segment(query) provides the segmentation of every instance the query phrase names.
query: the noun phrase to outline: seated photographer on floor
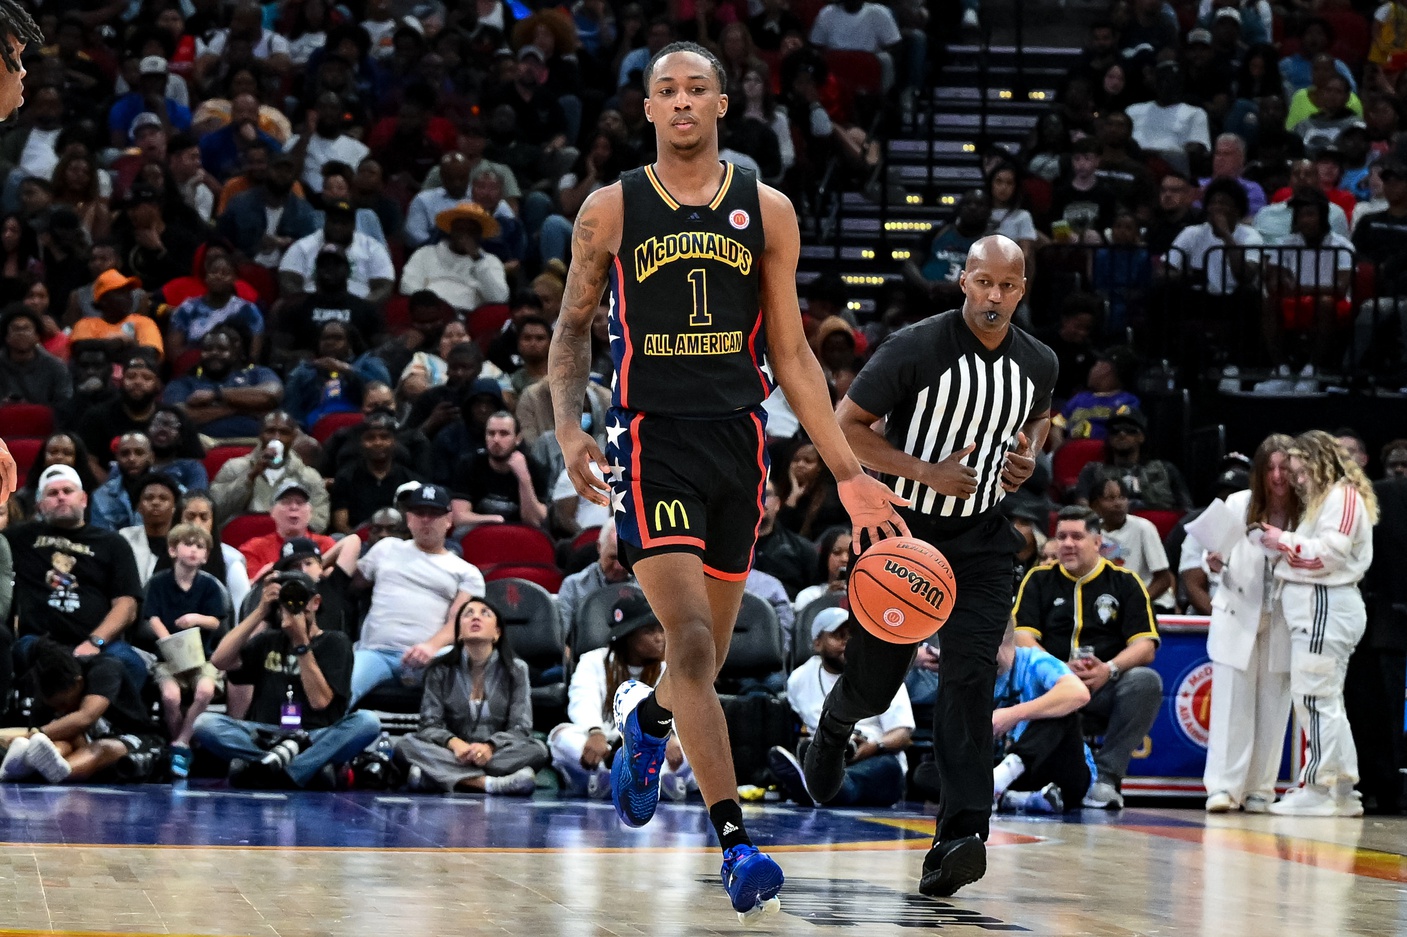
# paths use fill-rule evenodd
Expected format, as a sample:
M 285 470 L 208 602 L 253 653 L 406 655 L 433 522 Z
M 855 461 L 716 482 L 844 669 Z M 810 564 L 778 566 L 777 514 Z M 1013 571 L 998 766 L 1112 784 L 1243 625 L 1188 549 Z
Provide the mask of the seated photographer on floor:
M 268 577 L 284 571 L 302 571 L 317 584 L 316 590 L 320 600 L 315 614 L 318 627 L 325 632 L 342 632 L 355 642 L 359 628 L 358 606 L 350 590 L 360 552 L 360 539 L 355 535 L 349 535 L 339 540 L 324 554 L 319 552 L 319 544 L 309 537 L 293 537 L 283 543 L 274 564 L 259 573 L 240 610 L 241 619 L 252 612 L 260 600 L 259 590 Z
M 437 657 L 426 670 L 419 728 L 414 735 L 401 737 L 396 749 L 397 759 L 408 766 L 407 787 L 413 791 L 456 791 L 527 796 L 534 792 L 536 771 L 547 765 L 550 757 L 546 745 L 534 738 L 528 664 L 514 655 L 503 632 L 499 611 L 483 599 L 471 599 L 461 606 L 455 620 L 455 643 L 450 651 Z
M 248 721 L 208 712 L 195 722 L 194 743 L 230 764 L 230 784 L 237 787 L 336 786 L 336 766 L 346 763 L 380 734 L 380 719 L 368 712 L 347 713 L 351 685 L 352 645 L 346 634 L 321 630 L 315 618 L 322 599 L 312 578 L 296 569 L 279 570 L 263 583 L 257 608 L 222 640 L 210 661 L 234 684 L 252 684 L 254 693 Z
M 47 637 L 36 640 L 29 650 L 29 679 L 34 681 L 41 705 L 36 719 L 44 720 L 39 729 L 26 736 L 12 740 L 0 765 L 0 781 L 21 781 L 37 774 L 49 783 L 90 781 L 128 783 L 149 780 L 160 761 L 166 745 L 120 660 L 106 655 L 75 657 L 71 650 Z

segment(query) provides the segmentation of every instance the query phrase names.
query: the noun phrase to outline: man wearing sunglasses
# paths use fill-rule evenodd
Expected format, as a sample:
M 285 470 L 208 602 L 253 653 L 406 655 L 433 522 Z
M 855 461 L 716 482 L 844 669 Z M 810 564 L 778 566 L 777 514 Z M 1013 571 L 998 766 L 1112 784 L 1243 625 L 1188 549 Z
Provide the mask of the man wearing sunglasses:
M 1079 475 L 1075 488 L 1076 501 L 1087 506 L 1092 495 L 1105 480 L 1116 479 L 1121 481 L 1129 497 L 1130 510 L 1168 510 L 1184 512 L 1192 508 L 1192 498 L 1186 483 L 1176 466 L 1166 460 L 1145 458 L 1144 449 L 1147 420 L 1141 410 L 1130 408 L 1121 408 L 1106 420 L 1105 461 L 1086 464 Z

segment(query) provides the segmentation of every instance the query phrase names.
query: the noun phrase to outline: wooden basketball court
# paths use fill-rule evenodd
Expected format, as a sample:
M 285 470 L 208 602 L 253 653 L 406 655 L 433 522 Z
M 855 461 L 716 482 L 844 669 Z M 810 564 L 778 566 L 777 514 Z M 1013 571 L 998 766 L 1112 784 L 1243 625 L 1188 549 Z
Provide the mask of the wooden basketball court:
M 1049 935 L 1191 934 L 1242 937 L 1402 934 L 1407 914 L 1407 819 L 1295 819 L 1233 815 L 1211 818 L 1195 810 L 1130 809 L 1116 815 L 1087 811 L 1064 820 L 1000 818 L 989 846 L 988 877 L 947 902 L 918 897 L 914 887 L 932 819 L 914 811 L 819 811 L 772 805 L 746 808 L 753 836 L 775 854 L 789 876 L 780 914 L 754 930 L 739 924 L 718 881 L 718 850 L 707 845 L 707 821 L 699 805 L 664 805 L 650 826 L 637 832 L 620 827 L 608 803 L 386 795 L 239 792 L 165 787 L 64 789 L 8 785 L 0 790 L 0 936 L 39 934 L 326 935 L 338 937 L 418 937 L 422 935 L 654 935 L 693 934 L 904 935 L 926 927 L 954 933 L 1010 932 Z

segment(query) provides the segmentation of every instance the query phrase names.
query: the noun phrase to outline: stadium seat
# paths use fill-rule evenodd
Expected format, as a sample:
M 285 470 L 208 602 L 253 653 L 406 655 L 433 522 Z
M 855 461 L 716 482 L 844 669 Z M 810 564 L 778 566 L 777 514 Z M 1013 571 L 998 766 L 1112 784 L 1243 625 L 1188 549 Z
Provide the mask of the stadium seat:
M 1103 440 L 1073 439 L 1065 442 L 1053 455 L 1052 464 L 1053 483 L 1061 498 L 1072 489 L 1077 481 L 1081 470 L 1087 463 L 1103 460 L 1105 444 Z
M 348 412 L 333 413 L 322 416 L 312 428 L 310 434 L 320 444 L 325 444 L 336 431 L 344 427 L 358 425 L 363 421 L 363 414 L 359 411 L 346 411 Z
M 506 304 L 487 304 L 474 309 L 468 317 L 467 328 L 471 338 L 483 345 L 498 334 L 511 315 L 511 308 Z
M 780 625 L 775 612 L 767 601 L 749 593 L 744 593 L 728 654 L 718 678 L 719 693 L 736 692 L 737 682 L 745 678 L 762 678 L 782 671 L 785 663 Z
M 492 580 L 486 587 L 486 597 L 503 615 L 502 628 L 515 654 L 528 664 L 533 682 L 531 693 L 535 728 L 546 733 L 566 719 L 567 694 L 565 644 L 556 604 L 544 588 L 533 582 L 517 578 Z
M 1157 529 L 1160 541 L 1165 539 L 1183 516 L 1183 512 L 1171 510 L 1138 510 L 1131 513 L 1137 516 L 1151 521 Z
M 506 563 L 481 568 L 488 583 L 510 579 L 521 579 L 534 583 L 550 593 L 555 594 L 560 590 L 563 579 L 562 573 L 555 565 L 547 564 Z
M 252 447 L 246 446 L 217 446 L 206 452 L 202 460 L 204 466 L 211 481 L 213 482 L 220 468 L 231 459 L 247 455 L 252 451 Z
M 197 345 L 185 349 L 172 364 L 172 377 L 174 378 L 186 375 L 200 363 L 203 350 Z
M 571 552 L 595 545 L 600 534 L 601 527 L 597 526 L 593 526 L 585 529 L 579 532 L 573 540 L 571 544 Z
M 408 298 L 403 295 L 396 295 L 387 300 L 383 308 L 383 315 L 389 335 L 398 335 L 410 329 L 409 304 Z
M 249 540 L 275 531 L 275 523 L 268 514 L 244 514 L 233 517 L 220 528 L 220 541 L 236 548 Z
M 0 436 L 6 439 L 24 437 L 43 439 L 53 432 L 54 422 L 53 411 L 48 406 L 28 403 L 14 403 L 0 406 Z
M 610 614 L 612 607 L 621 599 L 642 594 L 639 587 L 631 583 L 620 583 L 599 589 L 585 597 L 574 616 L 571 632 L 567 637 L 573 660 L 578 662 L 585 653 L 604 647 L 608 643 L 611 623 Z
M 483 524 L 466 533 L 461 540 L 462 555 L 465 560 L 483 569 L 506 564 L 546 565 L 555 567 L 555 548 L 550 538 L 540 530 L 523 524 Z
M 10 452 L 16 463 L 18 478 L 23 481 L 35 461 L 40 455 L 44 443 L 43 439 L 28 437 L 9 438 L 7 444 Z

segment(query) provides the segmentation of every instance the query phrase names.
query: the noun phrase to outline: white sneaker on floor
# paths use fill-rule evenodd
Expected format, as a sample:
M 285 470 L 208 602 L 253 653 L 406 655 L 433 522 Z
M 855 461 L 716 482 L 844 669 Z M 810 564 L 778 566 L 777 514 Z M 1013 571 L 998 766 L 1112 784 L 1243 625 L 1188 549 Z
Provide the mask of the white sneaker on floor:
M 1246 796 L 1243 803 L 1244 812 L 1250 814 L 1266 814 L 1274 800 L 1274 794 L 1251 793 Z
M 1361 794 L 1355 790 L 1351 790 L 1345 795 L 1341 795 L 1337 798 L 1338 810 L 1336 815 L 1342 817 L 1362 817 L 1364 813 Z
M 1091 785 L 1083 800 L 1083 806 L 1096 809 L 1118 810 L 1124 808 L 1123 799 L 1120 792 L 1111 782 L 1099 780 Z
M 500 777 L 485 777 L 485 790 L 487 794 L 522 796 L 530 796 L 536 788 L 536 778 L 535 773 L 531 768 L 525 767 L 509 775 Z
M 1217 814 L 1231 812 L 1236 806 L 1228 792 L 1222 791 L 1216 791 L 1209 795 L 1205 804 L 1205 811 L 1210 814 Z
M 1289 792 L 1279 801 L 1269 807 L 1269 813 L 1279 816 L 1295 816 L 1332 817 L 1338 815 L 1339 801 L 1326 787 L 1319 785 L 1306 785 Z
M 50 783 L 60 783 L 67 779 L 71 773 L 71 768 L 52 741 L 43 732 L 30 737 L 30 744 L 25 753 L 25 762 Z
M 25 736 L 11 740 L 3 759 L 0 763 L 0 782 L 13 782 L 21 780 L 33 774 L 34 770 L 27 762 L 25 756 L 31 740 Z

